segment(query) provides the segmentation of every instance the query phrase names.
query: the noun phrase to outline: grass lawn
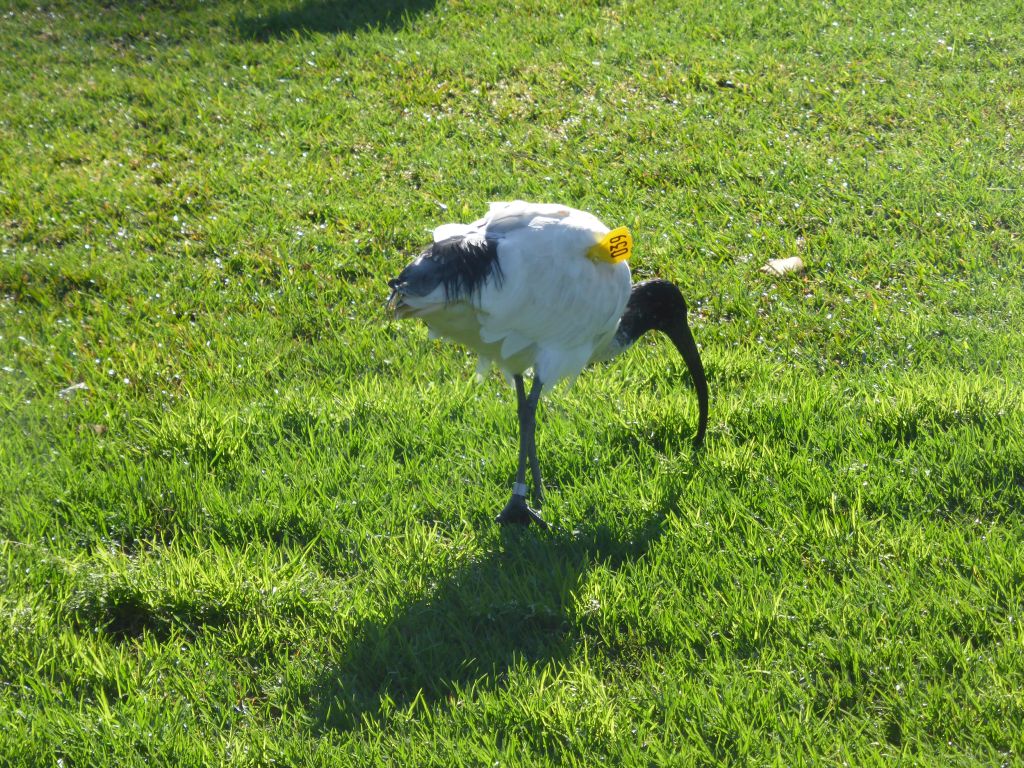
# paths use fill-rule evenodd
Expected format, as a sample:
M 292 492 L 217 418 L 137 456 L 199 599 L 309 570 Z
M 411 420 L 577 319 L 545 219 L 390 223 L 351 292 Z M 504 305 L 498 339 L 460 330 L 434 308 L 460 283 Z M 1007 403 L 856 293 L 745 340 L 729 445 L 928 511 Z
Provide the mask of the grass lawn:
M 699 765 L 1019 765 L 1024 758 L 1024 26 L 1015 0 L 815 2 L 392 0 L 96 1 L 8 0 L 0 10 L 0 747 L 6 765 L 682 766 Z M 386 282 L 441 222 L 479 217 L 490 199 L 571 203 L 635 233 L 634 276 L 672 278 L 688 297 L 711 388 L 711 427 L 701 455 L 688 451 L 698 409 L 684 366 L 665 338 L 652 338 L 543 401 L 538 438 L 554 532 L 499 530 L 491 520 L 508 498 L 517 451 L 514 393 L 496 374 L 477 385 L 467 352 L 429 339 L 422 325 L 385 318 Z M 758 271 L 767 258 L 802 256 L 806 272 L 774 279 Z

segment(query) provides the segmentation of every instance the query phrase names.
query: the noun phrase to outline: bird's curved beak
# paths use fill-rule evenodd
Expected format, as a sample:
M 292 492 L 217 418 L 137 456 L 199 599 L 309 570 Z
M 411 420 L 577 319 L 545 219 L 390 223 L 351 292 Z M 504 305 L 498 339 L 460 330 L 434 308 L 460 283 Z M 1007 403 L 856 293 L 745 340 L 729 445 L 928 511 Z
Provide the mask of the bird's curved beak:
M 698 397 L 699 411 L 699 420 L 697 433 L 694 439 L 694 447 L 699 448 L 703 443 L 708 422 L 709 408 L 709 399 L 708 388 L 704 369 L 695 340 L 689 327 L 685 314 L 676 322 L 664 330 L 685 361 L 693 382 Z

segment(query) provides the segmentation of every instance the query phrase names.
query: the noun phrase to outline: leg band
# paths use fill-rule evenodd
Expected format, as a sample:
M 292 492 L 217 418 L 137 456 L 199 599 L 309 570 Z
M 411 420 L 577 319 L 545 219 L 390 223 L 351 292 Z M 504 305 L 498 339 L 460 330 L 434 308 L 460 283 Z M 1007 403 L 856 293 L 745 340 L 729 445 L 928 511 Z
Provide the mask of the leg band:
M 525 483 L 515 482 L 513 485 L 512 492 L 514 496 L 520 496 L 525 497 L 527 493 L 527 487 Z

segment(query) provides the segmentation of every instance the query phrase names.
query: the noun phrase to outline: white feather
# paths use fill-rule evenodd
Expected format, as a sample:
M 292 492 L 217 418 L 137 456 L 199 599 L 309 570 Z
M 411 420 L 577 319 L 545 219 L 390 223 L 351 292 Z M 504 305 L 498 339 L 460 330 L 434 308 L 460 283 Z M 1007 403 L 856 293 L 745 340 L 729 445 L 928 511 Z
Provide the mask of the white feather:
M 548 386 L 564 379 L 574 379 L 600 349 L 608 345 L 628 300 L 631 284 L 627 262 L 613 263 L 593 260 L 586 254 L 610 229 L 591 214 L 564 206 L 514 202 L 492 203 L 486 217 L 470 224 L 447 224 L 434 229 L 434 242 L 454 237 L 496 240 L 499 271 L 486 281 L 479 293 L 447 304 L 441 288 L 426 296 L 406 299 L 413 314 L 422 318 L 434 333 L 476 350 L 482 361 L 493 360 L 508 377 L 532 368 L 536 376 Z

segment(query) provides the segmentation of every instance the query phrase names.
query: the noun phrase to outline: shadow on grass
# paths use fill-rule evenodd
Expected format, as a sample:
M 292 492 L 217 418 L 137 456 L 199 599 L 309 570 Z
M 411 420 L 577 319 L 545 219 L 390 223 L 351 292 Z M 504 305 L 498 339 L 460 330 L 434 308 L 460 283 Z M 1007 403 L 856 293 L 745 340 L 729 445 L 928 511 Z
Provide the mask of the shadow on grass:
M 425 597 L 408 605 L 388 619 L 366 622 L 356 630 L 349 648 L 314 686 L 309 698 L 316 702 L 312 716 L 318 730 L 345 730 L 358 726 L 364 719 L 382 720 L 392 706 L 402 708 L 419 699 L 429 705 L 446 703 L 458 687 L 481 681 L 487 686 L 503 686 L 510 668 L 520 662 L 541 664 L 568 658 L 576 642 L 572 613 L 575 594 L 587 569 L 596 563 L 615 568 L 640 558 L 662 533 L 663 515 L 624 535 L 600 526 L 590 531 L 545 535 L 530 529 L 501 530 L 502 547 L 454 574 Z
M 333 34 L 378 28 L 394 30 L 402 27 L 408 18 L 430 9 L 435 5 L 435 0 L 376 0 L 369 2 L 354 0 L 294 0 L 289 7 L 264 13 L 236 17 L 235 27 L 240 37 L 264 41 L 293 35 L 318 33 Z

